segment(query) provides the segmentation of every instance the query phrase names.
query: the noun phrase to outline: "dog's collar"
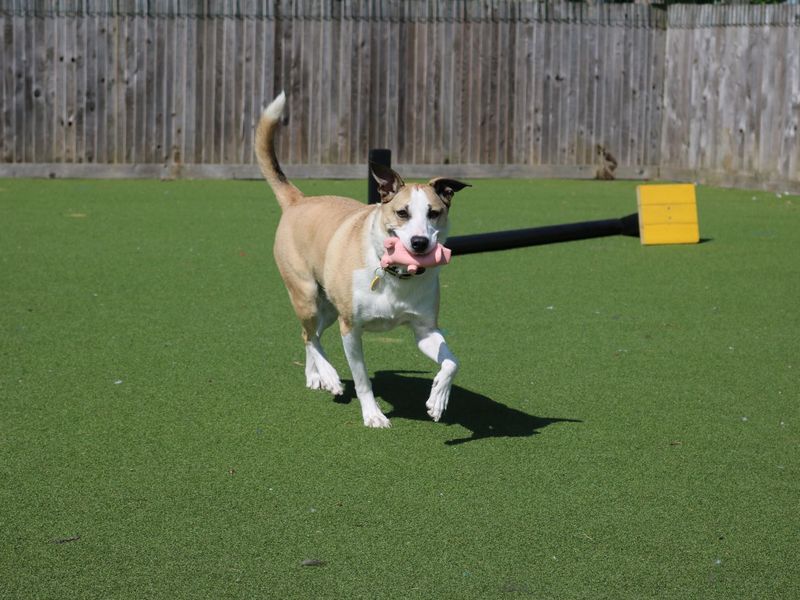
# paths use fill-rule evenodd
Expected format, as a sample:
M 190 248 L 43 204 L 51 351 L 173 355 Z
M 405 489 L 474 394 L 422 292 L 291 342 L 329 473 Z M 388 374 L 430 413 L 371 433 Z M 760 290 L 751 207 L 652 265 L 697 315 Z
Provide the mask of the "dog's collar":
M 420 267 L 415 275 L 407 272 L 402 272 L 395 264 L 384 268 L 379 267 L 376 271 L 375 275 L 371 282 L 370 287 L 370 291 L 376 291 L 385 273 L 387 273 L 398 279 L 409 279 L 417 275 L 424 273 L 425 268 Z
M 416 275 L 420 275 L 425 272 L 425 268 L 421 267 L 418 268 L 415 274 L 410 273 L 406 271 L 401 271 L 398 267 L 394 265 L 390 265 L 384 269 L 385 272 L 399 279 L 408 279 L 413 277 Z

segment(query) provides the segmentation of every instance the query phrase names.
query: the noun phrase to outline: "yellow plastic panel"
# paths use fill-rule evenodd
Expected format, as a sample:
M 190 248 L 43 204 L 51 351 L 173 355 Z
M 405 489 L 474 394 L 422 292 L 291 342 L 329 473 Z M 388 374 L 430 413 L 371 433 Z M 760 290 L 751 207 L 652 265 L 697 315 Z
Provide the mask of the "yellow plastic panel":
M 667 184 L 665 185 L 642 185 L 637 187 L 637 196 L 641 243 L 645 245 L 664 244 L 686 244 L 699 242 L 699 227 L 697 213 L 695 188 L 694 184 Z

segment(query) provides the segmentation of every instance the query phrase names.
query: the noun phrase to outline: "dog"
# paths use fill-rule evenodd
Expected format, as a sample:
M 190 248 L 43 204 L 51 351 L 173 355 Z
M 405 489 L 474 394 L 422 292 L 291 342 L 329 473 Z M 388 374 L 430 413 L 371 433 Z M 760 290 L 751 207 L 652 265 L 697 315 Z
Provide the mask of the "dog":
M 439 421 L 448 404 L 452 382 L 459 365 L 438 327 L 439 297 L 438 267 L 417 270 L 413 275 L 403 267 L 381 268 L 380 262 L 385 250 L 384 240 L 396 236 L 412 255 L 424 255 L 446 240 L 449 212 L 454 194 L 470 185 L 450 178 L 434 178 L 426 184 L 406 184 L 396 172 L 386 166 L 370 165 L 371 174 L 378 186 L 381 204 L 367 205 L 353 199 L 334 196 L 307 197 L 286 178 L 276 156 L 274 140 L 287 98 L 282 91 L 263 111 L 256 129 L 255 144 L 258 163 L 282 210 L 274 244 L 274 256 L 294 310 L 301 324 L 306 356 L 305 371 L 307 387 L 341 395 L 344 389 L 337 372 L 327 359 L 320 341 L 323 332 L 338 319 L 345 355 L 351 371 L 365 426 L 373 428 L 390 428 L 390 421 L 381 411 L 374 397 L 362 350 L 362 333 L 366 331 L 385 331 L 404 324 L 412 330 L 419 349 L 439 366 L 426 404 L 427 412 L 434 421 Z

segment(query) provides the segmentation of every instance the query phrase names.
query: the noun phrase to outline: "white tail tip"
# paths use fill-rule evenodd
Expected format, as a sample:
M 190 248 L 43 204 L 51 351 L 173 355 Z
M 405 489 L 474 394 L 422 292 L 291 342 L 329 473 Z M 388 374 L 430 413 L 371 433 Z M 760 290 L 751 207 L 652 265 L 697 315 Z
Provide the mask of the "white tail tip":
M 285 91 L 282 91 L 267 107 L 264 111 L 264 116 L 273 121 L 279 120 L 282 115 L 286 99 Z

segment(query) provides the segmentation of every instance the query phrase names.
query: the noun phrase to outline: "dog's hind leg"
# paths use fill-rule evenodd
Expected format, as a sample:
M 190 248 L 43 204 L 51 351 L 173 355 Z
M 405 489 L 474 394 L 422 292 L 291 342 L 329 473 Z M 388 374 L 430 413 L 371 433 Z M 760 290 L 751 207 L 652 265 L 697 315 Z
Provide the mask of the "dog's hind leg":
M 316 322 L 313 336 L 306 335 L 306 370 L 307 386 L 311 389 L 324 389 L 335 395 L 342 395 L 343 387 L 337 372 L 327 359 L 321 344 L 321 337 L 323 333 L 337 318 L 338 314 L 335 308 L 320 289 L 317 296 L 317 303 Z
M 306 356 L 305 374 L 307 387 L 311 389 L 319 389 L 326 390 L 335 395 L 341 395 L 344 391 L 341 381 L 335 369 L 330 363 L 326 357 L 320 341 L 321 333 L 337 318 L 335 309 L 320 290 L 315 281 L 300 285 L 296 283 L 288 290 L 293 305 L 302 325 Z
M 338 312 L 322 290 L 321 290 L 317 297 L 317 324 L 316 333 L 317 337 L 321 339 L 324 331 L 337 320 Z
M 305 370 L 307 387 L 311 389 L 320 389 L 328 391 L 335 395 L 341 395 L 344 391 L 341 381 L 335 369 L 330 363 L 325 355 L 319 340 L 318 336 L 308 337 L 306 344 L 306 366 Z

